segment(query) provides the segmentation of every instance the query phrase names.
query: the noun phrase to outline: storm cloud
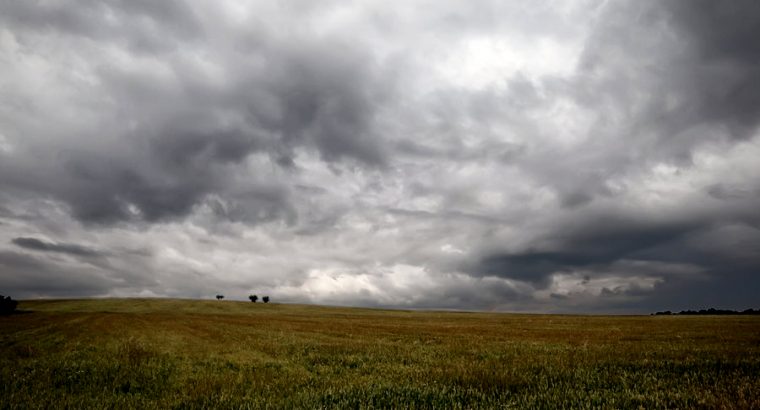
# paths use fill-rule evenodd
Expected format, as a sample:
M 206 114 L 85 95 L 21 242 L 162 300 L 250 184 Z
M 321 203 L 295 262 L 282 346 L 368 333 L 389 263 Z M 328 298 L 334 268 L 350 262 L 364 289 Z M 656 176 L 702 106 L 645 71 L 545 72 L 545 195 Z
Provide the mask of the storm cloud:
M 419 1 L 390 6 L 377 1 L 315 3 L 295 0 L 275 4 L 198 1 L 103 1 L 69 2 L 0 0 L 0 289 L 14 297 L 97 296 L 245 297 L 252 292 L 270 294 L 275 301 L 395 307 L 577 312 L 642 312 L 713 307 L 736 309 L 756 307 L 760 286 L 760 47 L 760 7 L 754 1 L 541 1 L 532 3 Z
M 11 241 L 13 244 L 23 248 L 47 252 L 56 252 L 80 256 L 96 256 L 100 254 L 97 251 L 80 245 L 63 243 L 62 244 L 46 242 L 35 238 L 19 237 Z

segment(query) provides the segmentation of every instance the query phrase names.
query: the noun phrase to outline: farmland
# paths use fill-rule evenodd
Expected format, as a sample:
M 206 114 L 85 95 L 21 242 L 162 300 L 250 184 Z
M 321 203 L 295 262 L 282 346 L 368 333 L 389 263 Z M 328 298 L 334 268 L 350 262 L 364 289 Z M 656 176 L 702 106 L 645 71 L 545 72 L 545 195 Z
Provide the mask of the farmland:
M 760 408 L 760 316 L 578 316 L 381 310 L 241 302 L 160 299 L 22 300 L 19 314 L 0 317 L 0 408 L 212 408 L 555 408 L 568 407 L 637 408 Z

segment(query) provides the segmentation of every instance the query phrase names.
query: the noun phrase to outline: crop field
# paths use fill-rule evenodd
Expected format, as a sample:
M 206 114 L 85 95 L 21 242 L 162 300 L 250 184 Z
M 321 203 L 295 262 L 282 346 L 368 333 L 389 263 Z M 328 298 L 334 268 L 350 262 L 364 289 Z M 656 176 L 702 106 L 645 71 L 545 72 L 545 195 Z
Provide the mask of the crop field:
M 18 314 L 0 317 L 0 408 L 457 408 L 760 408 L 760 316 L 582 316 L 400 311 L 241 302 L 156 299 L 77 300 L 21 301 Z

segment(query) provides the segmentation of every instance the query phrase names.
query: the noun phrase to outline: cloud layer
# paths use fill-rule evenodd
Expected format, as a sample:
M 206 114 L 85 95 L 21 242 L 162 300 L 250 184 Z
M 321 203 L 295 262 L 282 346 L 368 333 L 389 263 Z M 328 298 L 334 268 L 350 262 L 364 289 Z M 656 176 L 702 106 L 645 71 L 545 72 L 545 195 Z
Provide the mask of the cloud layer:
M 518 2 L 415 2 L 391 7 L 376 1 L 314 3 L 299 0 L 245 5 L 221 1 L 124 1 L 72 2 L 0 0 L 0 289 L 17 297 L 80 296 L 157 296 L 245 298 L 251 291 L 280 301 L 374 306 L 576 312 L 643 312 L 707 307 L 744 308 L 755 306 L 760 289 L 760 45 L 760 7 L 755 2 L 669 1 L 541 1 L 526 7 Z

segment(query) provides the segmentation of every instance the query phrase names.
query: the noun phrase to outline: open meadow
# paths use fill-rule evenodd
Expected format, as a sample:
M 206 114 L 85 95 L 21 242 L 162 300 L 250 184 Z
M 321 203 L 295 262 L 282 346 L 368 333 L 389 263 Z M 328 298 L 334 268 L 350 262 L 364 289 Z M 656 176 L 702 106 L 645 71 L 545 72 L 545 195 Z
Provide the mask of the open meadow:
M 588 316 L 402 311 L 241 302 L 155 299 L 21 301 L 18 314 L 0 317 L 0 408 L 533 408 L 760 408 L 760 316 Z

